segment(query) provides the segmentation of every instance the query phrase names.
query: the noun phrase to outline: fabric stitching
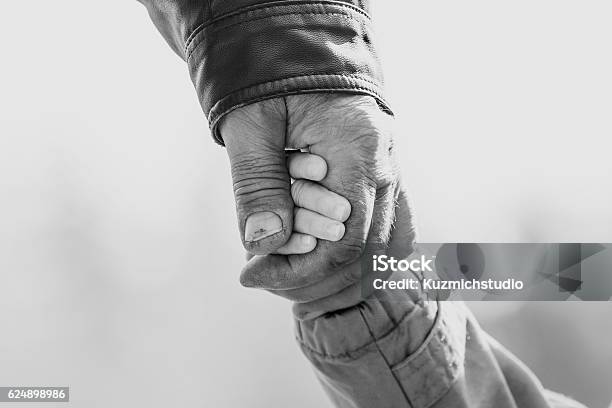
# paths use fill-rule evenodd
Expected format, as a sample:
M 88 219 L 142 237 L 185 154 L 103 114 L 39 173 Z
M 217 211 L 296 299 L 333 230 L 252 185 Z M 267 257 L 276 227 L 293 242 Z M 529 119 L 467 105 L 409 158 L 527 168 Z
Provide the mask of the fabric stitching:
M 242 21 L 237 22 L 224 26 L 218 28 L 221 30 L 226 30 L 239 25 L 250 23 L 275 17 L 298 16 L 315 15 L 338 16 L 348 20 L 356 21 L 360 21 L 355 19 L 351 15 L 340 13 L 318 12 L 309 12 L 297 13 L 293 13 L 275 14 Z M 186 44 L 184 53 L 188 56 L 186 60 L 188 63 L 195 50 L 204 42 L 201 40 L 196 42 L 196 38 L 203 34 L 206 28 L 207 28 L 213 25 L 209 24 L 190 40 L 189 46 Z M 194 42 L 195 44 L 191 47 Z
M 334 1 L 317 1 L 306 3 L 297 3 L 286 1 L 287 2 L 267 3 L 260 5 L 245 7 L 239 9 L 212 19 L 197 26 L 187 38 L 184 48 L 185 53 L 187 53 L 188 48 L 196 35 L 209 26 L 225 19 L 255 11 L 263 11 L 275 8 L 287 7 L 291 5 L 309 6 L 314 5 L 327 5 L 347 9 L 361 14 L 368 19 L 372 18 L 363 10 L 353 5 Z M 210 0 L 208 0 L 211 16 L 212 18 L 212 9 L 210 6 Z
M 363 322 L 367 328 L 369 333 L 378 352 L 380 356 L 389 370 L 397 385 L 409 406 L 410 408 L 414 407 L 403 386 L 395 371 L 392 368 L 384 354 L 378 344 L 378 340 L 372 331 L 367 321 L 367 320 L 363 314 L 362 310 L 359 310 L 360 315 Z M 399 327 L 396 324 L 395 327 Z
M 355 90 L 364 91 L 368 92 L 385 103 L 385 105 L 387 104 L 383 97 L 376 92 L 370 88 L 363 87 L 356 85 L 350 84 L 350 86 L 339 88 L 341 87 L 327 88 L 306 88 L 294 91 L 284 92 L 276 91 L 271 93 L 271 95 L 275 94 L 279 94 L 288 95 L 294 93 L 298 93 L 306 91 L 313 92 L 317 91 L 322 92 L 329 92 L 347 90 Z M 210 123 L 214 123 L 229 110 L 225 109 L 221 112 L 217 114 L 211 113 L 217 109 L 216 106 L 212 108 L 208 119 Z M 260 99 L 267 99 L 264 97 L 260 97 Z
M 218 133 L 217 125 L 221 118 L 234 110 L 247 105 L 275 97 L 283 96 L 318 93 L 330 93 L 341 92 L 349 93 L 353 92 L 356 94 L 367 95 L 376 99 L 381 109 L 389 115 L 394 115 L 388 106 L 388 102 L 381 96 L 370 88 L 361 87 L 351 84 L 350 86 L 340 87 L 335 87 L 319 88 L 315 87 L 289 91 L 277 90 L 270 93 L 249 98 L 241 102 L 237 100 L 231 103 L 232 100 L 226 101 L 222 104 L 216 104 L 210 111 L 208 118 L 213 137 L 218 144 L 224 146 L 223 138 Z M 228 106 L 222 110 L 218 106 L 224 106 Z M 240 99 L 239 94 L 233 99 Z M 212 114 L 218 110 L 221 112 Z
M 313 354 L 319 357 L 324 358 L 328 360 L 338 360 L 351 357 L 351 354 L 358 354 L 366 348 L 371 346 L 374 342 L 370 342 L 353 350 L 347 351 L 348 352 L 333 355 L 318 351 L 312 348 L 299 339 L 297 337 L 296 339 L 301 346 Z M 377 340 L 382 340 L 396 330 L 398 326 L 404 323 L 407 318 L 412 314 L 412 310 L 403 315 L 400 319 L 398 324 L 393 326 L 393 327 L 378 338 Z M 423 347 L 419 347 L 414 354 L 422 351 Z M 430 339 L 426 339 L 425 342 L 426 342 Z
M 342 77 L 359 79 L 369 83 L 370 84 L 375 86 L 379 86 L 379 83 L 369 78 L 360 75 L 354 74 L 340 74 L 318 73 L 313 73 L 313 74 L 294 76 L 296 75 L 278 78 L 270 81 L 265 81 L 257 83 L 244 87 L 238 89 L 234 91 L 230 92 L 223 96 L 217 99 L 220 101 L 232 95 L 249 89 L 276 82 L 284 81 L 292 79 L 308 78 L 323 77 L 333 77 L 342 76 Z
M 419 355 L 411 356 L 401 363 L 394 367 L 395 371 L 410 369 L 411 373 L 406 377 L 408 381 L 416 375 L 421 375 L 420 371 L 433 361 L 438 363 L 447 356 L 445 348 L 439 341 L 438 334 L 442 333 L 448 336 L 445 319 L 440 318 L 440 323 L 438 329 L 432 332 L 432 341 L 426 340 L 426 347 Z M 425 394 L 425 400 L 423 408 L 428 408 L 432 406 L 443 396 L 447 393 L 463 372 L 463 365 L 459 365 L 455 371 L 446 362 L 448 361 L 443 361 L 444 372 L 443 376 L 447 383 Z M 449 345 L 448 352 L 453 360 L 458 355 L 462 353 Z
M 439 392 L 435 392 L 428 396 L 429 403 L 426 404 L 425 408 L 431 407 L 440 400 L 443 396 L 447 394 L 452 387 L 463 372 L 463 368 L 461 366 L 457 371 L 456 376 L 450 369 L 446 368 L 445 371 L 446 372 L 445 376 L 448 382 L 445 386 L 439 388 Z
M 437 305 L 437 311 L 435 320 L 432 328 L 429 333 L 426 337 L 422 345 L 411 355 L 399 363 L 393 368 L 396 370 L 400 370 L 412 362 L 417 359 L 420 354 L 428 349 L 433 342 L 439 332 L 442 331 L 442 304 L 438 300 Z

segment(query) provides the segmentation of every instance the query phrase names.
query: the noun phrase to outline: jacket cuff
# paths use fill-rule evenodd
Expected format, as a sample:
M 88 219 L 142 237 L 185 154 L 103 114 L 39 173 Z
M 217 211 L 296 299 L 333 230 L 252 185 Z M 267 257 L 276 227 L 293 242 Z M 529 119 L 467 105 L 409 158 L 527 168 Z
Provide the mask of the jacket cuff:
M 185 54 L 193 81 L 202 107 L 207 116 L 215 140 L 223 145 L 218 125 L 222 117 L 233 110 L 245 105 L 271 98 L 305 93 L 338 92 L 369 95 L 375 98 L 382 109 L 391 114 L 389 106 L 383 97 L 383 82 L 381 68 L 373 46 L 370 17 L 363 9 L 352 4 L 338 1 L 275 1 L 247 7 L 217 17 L 196 28 L 187 40 L 185 47 Z
M 310 320 L 296 320 L 296 337 L 303 350 L 309 355 L 332 359 L 336 359 L 343 356 L 350 359 L 358 359 L 369 346 L 376 343 L 376 350 L 385 354 L 388 360 L 398 363 L 420 347 L 435 323 L 438 309 L 436 302 L 424 302 L 414 303 L 407 294 L 402 302 L 396 295 L 396 299 L 369 299 L 353 307 L 326 314 Z
M 433 301 L 412 303 L 407 295 L 404 302 L 383 303 L 367 301 L 351 309 L 323 316 L 313 320 L 297 322 L 297 339 L 305 355 L 316 368 L 316 372 L 330 397 L 337 402 L 350 397 L 351 404 L 336 403 L 339 406 L 363 407 L 370 406 L 384 407 L 409 406 L 417 408 L 429 407 L 447 393 L 463 373 L 466 331 L 466 320 L 461 309 Z

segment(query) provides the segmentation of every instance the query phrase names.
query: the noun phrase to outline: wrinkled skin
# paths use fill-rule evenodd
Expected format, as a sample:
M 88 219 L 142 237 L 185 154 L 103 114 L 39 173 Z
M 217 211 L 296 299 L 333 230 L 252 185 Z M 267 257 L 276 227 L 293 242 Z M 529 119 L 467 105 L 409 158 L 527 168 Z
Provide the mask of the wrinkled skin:
M 399 172 L 394 152 L 391 128 L 393 119 L 379 109 L 374 99 L 364 96 L 321 94 L 312 94 L 273 99 L 240 108 L 227 115 L 221 126 L 221 132 L 230 158 L 240 231 L 243 238 L 246 217 L 258 211 L 272 211 L 281 217 L 283 225 L 282 231 L 257 243 L 242 241 L 247 251 L 261 255 L 253 257 L 242 272 L 241 281 L 244 286 L 266 289 L 300 303 L 320 302 L 337 292 L 355 290 L 360 276 L 360 262 L 366 243 L 383 244 L 398 256 L 410 254 L 414 237 L 414 229 L 408 203 L 399 181 Z M 290 180 L 285 163 L 284 149 L 305 149 L 324 158 L 328 165 L 328 174 L 320 183 L 327 188 L 347 198 L 352 207 L 344 238 L 337 242 L 320 241 L 313 252 L 302 255 L 269 255 L 285 243 L 291 235 L 293 222 L 293 202 L 290 195 Z M 395 222 L 400 228 L 393 231 Z

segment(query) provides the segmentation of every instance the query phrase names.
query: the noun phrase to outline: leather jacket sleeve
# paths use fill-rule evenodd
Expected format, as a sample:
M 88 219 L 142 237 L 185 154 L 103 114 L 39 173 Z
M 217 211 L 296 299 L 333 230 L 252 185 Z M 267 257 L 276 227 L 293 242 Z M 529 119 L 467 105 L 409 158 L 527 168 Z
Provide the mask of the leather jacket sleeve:
M 153 21 L 173 50 L 186 61 L 202 107 L 207 116 L 215 141 L 224 144 L 218 130 L 219 120 L 233 109 L 268 98 L 311 92 L 342 92 L 370 95 L 377 100 L 382 109 L 391 112 L 382 95 L 382 75 L 372 38 L 368 0 L 313 1 L 307 0 L 138 0 L 146 6 Z

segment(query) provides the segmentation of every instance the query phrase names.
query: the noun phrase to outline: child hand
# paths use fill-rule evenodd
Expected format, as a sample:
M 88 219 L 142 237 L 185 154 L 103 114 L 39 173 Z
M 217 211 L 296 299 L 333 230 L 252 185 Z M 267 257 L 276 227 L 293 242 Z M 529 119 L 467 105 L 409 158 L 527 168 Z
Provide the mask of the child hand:
M 287 164 L 290 176 L 294 179 L 291 190 L 291 194 L 295 204 L 293 233 L 287 243 L 276 251 L 280 254 L 286 255 L 293 254 L 305 254 L 315 249 L 318 239 L 337 241 L 344 237 L 345 229 L 344 223 L 348 218 L 351 212 L 351 206 L 348 200 L 315 182 L 324 179 L 327 173 L 327 165 L 324 159 L 314 154 L 299 152 L 288 154 Z

